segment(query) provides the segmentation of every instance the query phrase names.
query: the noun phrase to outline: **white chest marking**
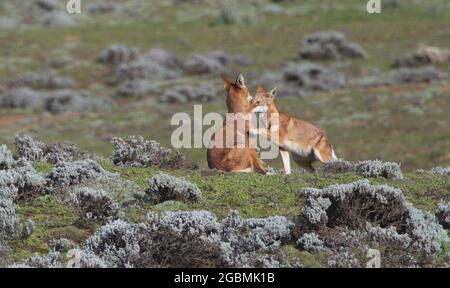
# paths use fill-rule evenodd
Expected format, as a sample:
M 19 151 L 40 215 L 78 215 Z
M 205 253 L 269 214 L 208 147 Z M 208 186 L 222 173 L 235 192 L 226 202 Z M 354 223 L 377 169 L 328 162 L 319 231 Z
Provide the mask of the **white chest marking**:
M 285 140 L 283 144 L 284 144 L 284 148 L 302 157 L 307 157 L 311 155 L 312 151 L 312 149 L 310 148 L 306 148 L 306 149 L 295 142 L 287 140 Z

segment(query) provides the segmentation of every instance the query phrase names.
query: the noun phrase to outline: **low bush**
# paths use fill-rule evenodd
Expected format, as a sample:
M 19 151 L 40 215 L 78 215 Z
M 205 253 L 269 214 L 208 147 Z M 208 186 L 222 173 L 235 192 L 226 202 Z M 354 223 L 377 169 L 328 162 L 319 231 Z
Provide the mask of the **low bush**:
M 450 230 L 450 202 L 444 203 L 446 202 L 441 201 L 438 205 L 438 206 L 435 213 L 436 217 L 439 222 L 445 229 Z
M 26 87 L 20 87 L 18 88 L 14 88 L 6 91 L 0 94 L 0 108 L 17 108 L 32 109 L 42 107 L 44 101 L 45 95 L 42 93 L 38 92 Z
M 143 79 L 139 79 L 135 80 L 127 80 L 121 83 L 118 88 L 117 91 L 117 96 L 120 97 L 125 97 L 123 98 L 129 97 L 142 98 L 148 95 L 148 94 L 156 92 L 156 88 L 154 86 L 149 80 Z
M 53 192 L 62 190 L 74 185 L 84 184 L 90 181 L 96 180 L 102 177 L 107 177 L 110 173 L 106 172 L 96 161 L 90 159 L 86 160 L 83 160 L 71 162 L 63 162 L 57 163 L 51 172 L 46 176 L 47 184 L 47 192 Z
M 71 203 L 75 206 L 79 213 L 79 217 L 84 221 L 87 221 L 92 219 L 104 222 L 118 217 L 118 206 L 115 202 L 106 192 L 102 190 L 98 190 L 87 187 L 76 187 L 74 191 L 70 193 L 69 198 Z
M 45 71 L 40 73 L 36 72 L 28 72 L 24 74 L 19 76 L 16 80 L 13 81 L 12 86 L 20 86 L 29 87 L 37 89 L 59 89 L 70 88 L 74 86 L 74 82 L 68 78 L 57 76 L 54 72 Z
M 450 174 L 450 167 L 435 167 L 429 170 L 425 170 L 427 171 L 420 169 L 415 172 L 417 173 L 423 173 L 440 176 L 449 176 Z
M 124 45 L 120 44 L 113 44 L 102 51 L 100 55 L 97 59 L 97 62 L 105 64 L 113 65 L 117 65 L 121 63 L 128 62 L 137 59 L 138 55 L 138 49 Z
M 306 197 L 306 203 L 302 211 L 294 234 L 299 238 L 308 233 L 316 233 L 323 242 L 325 246 L 335 253 L 329 264 L 334 267 L 363 266 L 367 261 L 366 253 L 369 247 L 378 249 L 382 255 L 384 267 L 407 267 L 418 266 L 422 267 L 432 264 L 441 250 L 441 244 L 449 241 L 447 234 L 437 222 L 435 217 L 427 212 L 423 213 L 407 202 L 401 190 L 384 185 L 370 185 L 367 179 L 347 184 L 333 185 L 322 189 L 310 188 L 302 189 L 300 194 Z
M 94 97 L 86 92 L 79 92 L 71 90 L 60 90 L 46 97 L 44 105 L 46 110 L 53 113 L 76 112 L 88 112 L 106 110 L 112 108 L 112 103 L 111 99 L 104 97 Z
M 160 102 L 171 103 L 177 103 L 200 102 L 202 103 L 215 101 L 218 99 L 219 91 L 212 86 L 207 83 L 203 83 L 196 87 L 187 85 L 177 86 L 173 88 L 168 89 L 163 93 L 159 99 Z
M 150 186 L 146 191 L 147 195 L 154 199 L 158 202 L 162 202 L 170 200 L 197 201 L 201 200 L 202 196 L 200 189 L 194 184 L 183 179 L 171 176 L 160 172 L 155 175 L 146 181 Z
M 306 63 L 296 64 L 290 63 L 283 69 L 283 77 L 286 82 L 295 84 L 299 88 L 303 90 L 310 91 L 331 91 L 343 88 L 345 85 L 345 80 L 343 76 L 336 72 L 316 64 L 310 63 Z
M 161 147 L 159 143 L 153 140 L 146 140 L 141 136 L 130 136 L 125 138 L 115 137 L 112 140 L 114 147 L 112 158 L 113 163 L 118 166 L 127 167 L 137 167 L 154 166 L 170 168 L 186 168 L 195 169 L 199 166 L 187 162 L 184 155 L 179 151 L 174 152 L 170 149 Z
M 365 177 L 383 177 L 389 179 L 403 179 L 403 175 L 400 168 L 400 164 L 393 162 L 383 162 L 379 160 L 369 160 L 363 161 L 357 163 L 355 167 L 356 173 L 361 175 Z
M 323 32 L 317 32 L 306 36 L 303 42 L 303 46 L 299 52 L 300 58 L 314 60 L 321 59 L 330 60 L 328 59 L 357 58 L 365 58 L 367 55 L 365 51 L 362 47 L 355 43 L 350 42 L 343 33 L 332 31 L 327 31 Z
M 89 157 L 88 153 L 80 150 L 76 145 L 68 143 L 52 143 L 46 144 L 27 135 L 16 135 L 14 142 L 17 150 L 17 157 L 25 159 L 29 161 L 33 161 L 46 162 L 54 164 L 61 162 L 73 161 L 86 159 Z

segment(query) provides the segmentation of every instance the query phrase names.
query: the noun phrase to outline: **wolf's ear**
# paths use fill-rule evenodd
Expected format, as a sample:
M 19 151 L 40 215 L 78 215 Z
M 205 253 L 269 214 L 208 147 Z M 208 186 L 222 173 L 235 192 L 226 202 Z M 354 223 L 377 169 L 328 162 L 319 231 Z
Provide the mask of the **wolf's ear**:
M 277 94 L 277 87 L 273 88 L 269 93 L 269 97 L 273 99 Z
M 222 79 L 224 83 L 224 87 L 227 91 L 229 88 L 232 84 L 233 83 L 229 80 L 225 74 L 221 74 L 221 79 Z
M 259 85 L 257 88 L 256 93 L 259 94 L 265 94 L 266 93 L 264 88 L 262 87 L 264 86 Z
M 239 73 L 236 79 L 235 85 L 240 88 L 242 89 L 246 88 L 245 84 L 245 80 L 242 74 L 240 73 Z

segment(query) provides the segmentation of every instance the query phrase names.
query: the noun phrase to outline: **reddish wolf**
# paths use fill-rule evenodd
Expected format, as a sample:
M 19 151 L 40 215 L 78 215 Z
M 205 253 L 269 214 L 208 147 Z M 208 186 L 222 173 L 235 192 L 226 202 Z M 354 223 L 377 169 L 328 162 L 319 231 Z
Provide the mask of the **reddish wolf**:
M 276 93 L 276 88 L 272 90 L 268 93 L 260 86 L 250 103 L 249 111 L 253 113 L 263 113 L 267 120 L 264 128 L 256 129 L 251 129 L 250 133 L 254 135 L 264 135 L 269 141 L 275 139 L 275 145 L 279 146 L 286 174 L 291 174 L 290 160 L 289 153 L 293 156 L 293 159 L 298 165 L 311 172 L 316 171 L 312 165 L 315 161 L 326 162 L 337 159 L 332 146 L 324 132 L 312 124 L 278 111 L 274 101 Z M 278 137 L 270 137 L 275 134 Z
M 209 168 L 214 168 L 225 171 L 266 173 L 267 170 L 258 156 L 256 149 L 249 147 L 248 125 L 246 124 L 245 131 L 238 131 L 238 125 L 233 125 L 234 129 L 231 139 L 232 143 L 216 143 L 219 141 L 227 141 L 226 133 L 230 133 L 226 119 L 222 128 L 213 135 L 207 153 L 207 160 Z M 227 93 L 226 102 L 229 113 L 234 113 L 237 118 L 241 117 L 245 118 L 249 108 L 249 92 L 242 74 L 239 74 L 235 82 L 232 82 L 223 75 L 224 87 Z M 239 135 L 244 139 L 243 148 L 230 148 L 239 144 L 237 139 Z M 235 121 L 235 119 L 228 119 L 228 121 Z M 219 135 L 224 137 L 216 137 Z

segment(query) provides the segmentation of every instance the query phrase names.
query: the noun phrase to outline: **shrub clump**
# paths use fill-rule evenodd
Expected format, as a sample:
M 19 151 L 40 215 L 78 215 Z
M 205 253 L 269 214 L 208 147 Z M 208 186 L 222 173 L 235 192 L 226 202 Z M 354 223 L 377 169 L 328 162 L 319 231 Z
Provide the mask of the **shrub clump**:
M 336 254 L 329 264 L 331 266 L 356 266 L 360 267 L 367 261 L 366 254 L 369 247 L 378 249 L 382 255 L 384 266 L 391 267 L 427 266 L 433 262 L 441 251 L 441 244 L 449 241 L 446 231 L 438 224 L 435 217 L 429 213 L 424 213 L 412 206 L 405 198 L 401 190 L 384 185 L 370 185 L 367 179 L 347 184 L 333 185 L 322 189 L 310 188 L 302 189 L 300 194 L 306 197 L 306 203 L 301 212 L 299 223 L 294 234 L 301 236 L 307 233 L 316 233 L 327 247 Z
M 97 230 L 91 237 L 86 240 L 83 250 L 83 254 L 93 256 L 99 258 L 94 262 L 103 263 L 108 267 L 148 267 L 146 261 L 151 261 L 151 255 L 149 255 L 152 242 L 147 232 L 145 224 L 131 224 L 119 219 L 113 222 L 108 223 Z
M 0 108 L 18 108 L 31 109 L 41 107 L 43 103 L 45 97 L 42 93 L 38 92 L 26 87 L 20 87 L 18 88 L 14 88 L 6 91 L 0 94 Z
M 178 151 L 174 152 L 170 149 L 162 147 L 160 145 L 157 141 L 151 140 L 146 140 L 141 136 L 130 136 L 125 138 L 115 137 L 112 140 L 114 147 L 112 158 L 113 163 L 118 166 L 127 167 L 136 167 L 155 166 L 173 168 L 189 168 L 193 169 L 198 168 L 193 164 L 187 163 L 184 155 Z
M 15 86 L 22 86 L 29 87 L 37 89 L 60 89 L 69 88 L 73 87 L 74 83 L 71 79 L 57 76 L 55 73 L 50 72 L 45 72 L 40 73 L 34 72 L 28 72 L 18 77 L 12 84 Z
M 442 48 L 430 46 L 420 46 L 414 53 L 396 59 L 392 65 L 392 66 L 396 68 L 403 67 L 415 67 L 424 65 L 441 64 L 445 64 L 450 62 L 450 51 Z
M 298 244 L 301 249 L 311 252 L 316 253 L 321 252 L 327 250 L 324 246 L 323 241 L 319 239 L 319 237 L 313 232 L 311 233 L 306 233 L 301 236 L 297 241 L 297 246 Z
M 43 149 L 46 145 L 42 142 L 34 140 L 31 136 L 25 135 L 16 135 L 15 138 L 14 143 L 16 147 L 18 157 L 20 157 L 28 160 L 29 161 L 41 161 L 43 158 Z
M 105 221 L 116 218 L 118 215 L 118 206 L 115 202 L 106 192 L 102 190 L 98 190 L 87 187 L 78 187 L 72 192 L 71 192 L 69 197 L 70 201 L 77 209 L 79 213 L 80 218 L 85 221 L 92 219 L 101 221 Z
M 182 61 L 174 54 L 166 50 L 162 49 L 158 49 L 154 48 L 156 49 L 151 49 L 145 52 L 141 55 L 141 57 L 149 59 L 156 62 L 161 65 L 171 69 L 181 69 L 182 67 Z
M 31 164 L 22 159 L 15 162 L 13 169 L 4 170 L 0 170 L 0 194 L 11 200 L 11 201 L 17 197 L 21 199 L 27 198 L 36 194 L 37 193 L 41 193 L 44 187 L 45 181 L 44 177 L 35 171 Z
M 88 153 L 81 151 L 76 145 L 68 143 L 52 143 L 46 144 L 27 135 L 16 135 L 14 142 L 17 150 L 18 157 L 26 159 L 29 161 L 35 161 L 46 162 L 56 164 L 60 162 L 73 161 L 80 160 L 88 158 Z
M 221 50 L 217 50 L 209 53 L 203 54 L 193 54 L 185 59 L 183 63 L 183 68 L 186 74 L 213 74 L 217 75 L 224 72 L 226 66 L 231 64 L 242 65 L 248 65 L 251 61 L 242 55 L 230 55 Z
M 118 88 L 117 91 L 117 96 L 120 97 L 125 97 L 123 98 L 129 97 L 142 98 L 148 95 L 148 94 L 156 92 L 156 88 L 154 86 L 149 80 L 143 79 L 139 79 L 135 80 L 127 80 L 121 83 Z
M 11 152 L 7 147 L 6 145 L 0 145 L 0 170 L 2 170 L 11 169 L 15 163 L 15 161 Z
M 331 91 L 343 88 L 345 85 L 345 80 L 343 76 L 334 71 L 313 63 L 308 63 L 294 64 L 290 63 L 283 71 L 283 77 L 286 82 L 295 84 L 299 88 L 303 90 L 310 91 Z
M 76 246 L 75 242 L 72 241 L 72 240 L 65 238 L 57 238 L 59 239 L 54 239 L 49 241 L 48 245 L 50 249 L 58 252 L 66 252 L 70 250 L 75 248 Z
M 104 97 L 93 97 L 89 93 L 85 92 L 81 92 L 70 90 L 60 90 L 46 97 L 44 105 L 46 110 L 53 113 L 76 112 L 87 112 L 98 111 L 108 109 L 112 107 L 112 103 L 111 99 Z
M 95 180 L 99 178 L 104 177 L 109 175 L 98 163 L 90 159 L 85 160 L 81 160 L 72 162 L 61 162 L 57 163 L 51 172 L 46 176 L 47 184 L 47 188 L 48 192 L 54 192 L 54 191 L 67 188 L 73 185 L 83 184 L 89 181 Z
M 435 214 L 439 222 L 445 229 L 450 230 L 450 202 L 445 203 L 443 201 L 439 203 Z
M 289 242 L 293 224 L 284 217 L 271 217 L 263 219 L 242 219 L 237 212 L 233 212 L 220 223 L 215 215 L 207 211 L 190 211 L 188 212 L 166 212 L 159 214 L 149 213 L 147 217 L 147 223 L 135 224 L 128 223 L 122 220 L 116 220 L 105 225 L 86 241 L 84 247 L 77 253 L 83 257 L 82 266 L 90 266 L 83 263 L 94 263 L 98 266 L 111 267 L 247 267 L 274 266 L 279 267 L 288 266 L 292 263 L 284 263 L 269 257 L 263 257 L 262 252 L 274 252 L 280 245 Z
M 8 267 L 13 268 L 64 268 L 63 263 L 59 252 L 52 250 L 46 255 L 42 255 L 36 254 L 25 259 L 23 262 L 14 264 Z
M 362 176 L 367 177 L 383 177 L 389 179 L 403 179 L 403 175 L 399 164 L 394 162 L 383 162 L 379 160 L 373 160 L 361 161 L 354 163 L 347 161 L 343 159 L 338 159 L 322 164 L 317 171 L 325 173 L 340 173 L 353 172 Z
M 129 62 L 125 62 L 118 65 L 116 67 L 114 70 L 114 76 L 117 82 L 121 82 L 127 80 L 145 79 L 152 80 L 158 80 L 163 79 L 167 80 L 174 79 L 178 77 L 178 72 L 172 69 L 166 67 L 153 60 L 141 57 Z
M 435 167 L 431 169 L 426 171 L 421 169 L 417 170 L 416 173 L 420 173 L 420 174 L 424 173 L 432 175 L 441 176 L 449 176 L 450 174 L 450 167 Z
M 404 68 L 396 69 L 390 72 L 388 76 L 391 80 L 393 84 L 399 84 L 422 83 L 430 83 L 440 81 L 441 77 L 439 73 L 435 67 L 426 67 L 422 68 Z
M 154 197 L 157 202 L 163 202 L 169 200 L 197 201 L 201 200 L 202 196 L 200 189 L 194 184 L 183 179 L 171 176 L 160 172 L 155 175 L 146 181 L 150 187 L 145 191 L 150 197 Z
M 336 159 L 338 160 L 333 160 L 322 164 L 317 170 L 317 171 L 325 173 L 330 173 L 334 174 L 338 173 L 355 172 L 355 164 L 351 162 L 347 161 L 343 159 Z
M 137 59 L 138 55 L 138 49 L 124 45 L 120 44 L 113 44 L 102 51 L 100 55 L 97 59 L 97 62 L 105 64 L 113 65 L 117 65 L 121 63 L 128 62 Z
M 200 102 L 204 103 L 207 102 L 212 102 L 218 99 L 219 91 L 212 86 L 207 83 L 203 83 L 197 87 L 187 85 L 183 85 L 172 88 L 167 90 L 163 93 L 159 99 L 160 102 L 171 103 L 177 103 Z
M 306 36 L 303 42 L 303 46 L 299 52 L 300 58 L 313 60 L 320 59 L 331 60 L 346 58 L 365 58 L 367 54 L 362 47 L 355 43 L 349 42 L 345 35 L 339 32 L 331 31 L 326 31 L 324 32 L 317 32 Z
M 403 179 L 403 175 L 400 168 L 400 164 L 393 162 L 383 162 L 379 160 L 369 160 L 365 161 L 357 162 L 355 169 L 357 174 L 359 174 L 365 177 L 383 177 L 389 179 Z

